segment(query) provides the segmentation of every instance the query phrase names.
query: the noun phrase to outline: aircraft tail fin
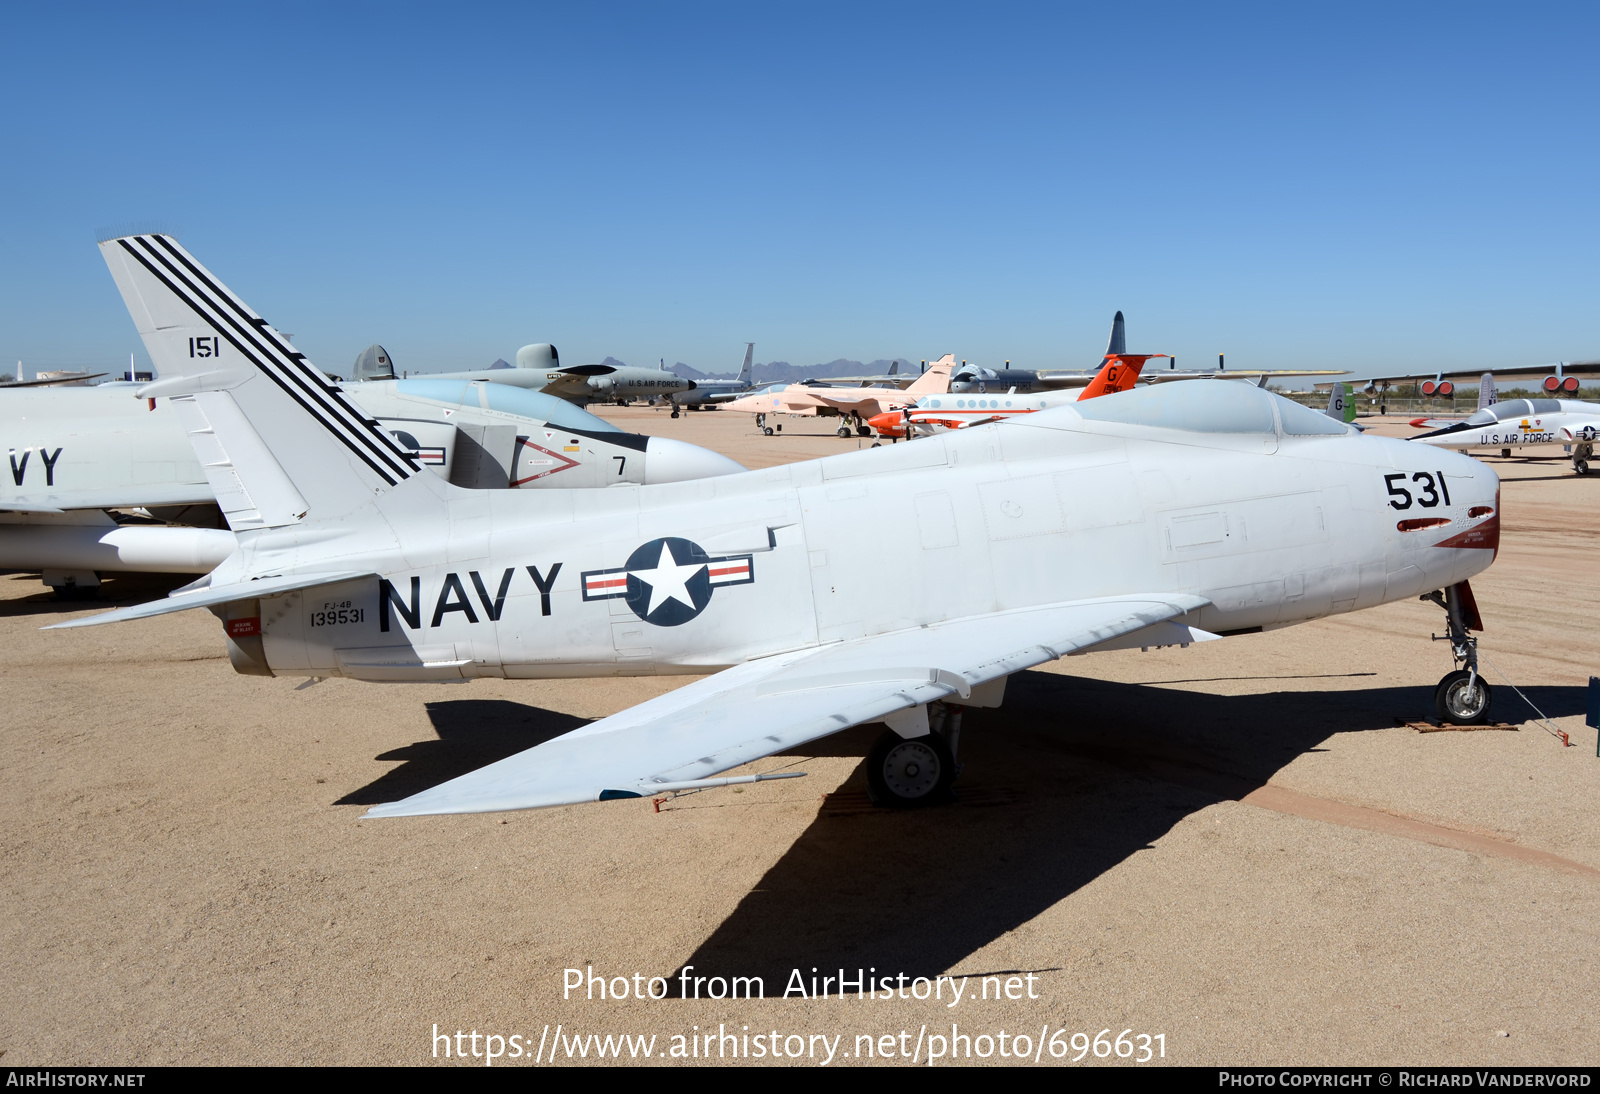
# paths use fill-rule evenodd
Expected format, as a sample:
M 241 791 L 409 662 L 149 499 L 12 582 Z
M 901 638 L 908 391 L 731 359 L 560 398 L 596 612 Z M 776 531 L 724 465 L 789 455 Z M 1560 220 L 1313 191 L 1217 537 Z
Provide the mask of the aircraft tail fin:
M 1149 354 L 1133 355 L 1123 353 L 1108 355 L 1101 369 L 1079 395 L 1079 401 L 1131 389 L 1136 383 L 1145 362 L 1152 358 L 1169 356 L 1165 354 Z
M 746 352 L 738 376 L 738 382 L 748 386 L 751 381 L 754 342 L 747 343 Z
M 553 345 L 542 343 L 524 346 L 519 349 L 515 358 L 516 368 L 542 370 L 559 370 L 560 366 L 558 350 Z
M 231 528 L 238 531 L 295 524 L 313 512 L 319 520 L 350 512 L 409 478 L 428 473 L 399 443 L 347 399 L 339 385 L 305 359 L 283 335 L 254 312 L 169 236 L 150 233 L 102 241 L 100 249 L 161 379 L 138 389 L 140 398 L 171 397 Z
M 391 357 L 382 345 L 372 344 L 358 356 L 352 370 L 351 379 L 356 381 L 391 380 L 396 378 Z
M 1126 355 L 1125 324 L 1123 313 L 1119 310 L 1115 314 L 1112 325 L 1105 356 L 1109 357 Z
M 1349 392 L 1347 385 L 1336 381 L 1330 387 L 1330 394 L 1326 413 L 1329 417 L 1347 424 L 1353 422 L 1356 417 L 1356 405 Z
M 1478 400 L 1478 409 L 1484 409 L 1495 404 L 1497 400 L 1497 389 L 1492 373 L 1487 372 L 1482 375 L 1480 380 Z
M 931 364 L 927 368 L 918 378 L 905 389 L 906 395 L 942 394 L 949 390 L 950 375 L 955 366 L 954 353 L 947 353 Z

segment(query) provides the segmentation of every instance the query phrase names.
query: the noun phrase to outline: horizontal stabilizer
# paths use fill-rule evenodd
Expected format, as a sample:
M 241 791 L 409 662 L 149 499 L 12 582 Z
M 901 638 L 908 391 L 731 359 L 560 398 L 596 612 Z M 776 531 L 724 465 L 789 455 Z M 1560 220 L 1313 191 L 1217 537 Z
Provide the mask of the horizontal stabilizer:
M 51 625 L 41 629 L 68 629 L 147 618 L 195 608 L 206 607 L 237 601 L 272 596 L 296 590 L 376 576 L 371 570 L 352 571 L 278 576 L 219 586 L 210 586 L 191 592 L 176 593 L 162 600 L 111 611 L 98 615 Z
M 741 664 L 398 802 L 374 807 L 366 816 L 379 817 L 504 811 L 647 795 L 706 779 L 729 769 L 856 725 L 950 696 L 968 697 L 972 687 L 1204 607 L 1206 598 L 1182 594 L 1153 594 L 1064 603 L 951 621 Z

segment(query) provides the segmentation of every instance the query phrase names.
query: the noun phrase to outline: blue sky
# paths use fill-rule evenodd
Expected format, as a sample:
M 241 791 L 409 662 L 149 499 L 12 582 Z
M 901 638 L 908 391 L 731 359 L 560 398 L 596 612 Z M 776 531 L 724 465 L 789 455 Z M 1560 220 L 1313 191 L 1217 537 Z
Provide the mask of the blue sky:
M 479 366 L 530 341 L 555 341 L 566 360 L 684 361 L 704 370 L 732 370 L 751 339 L 759 361 L 938 356 L 1030 367 L 1080 367 L 1098 358 L 1113 311 L 1128 313 L 1130 351 L 1168 351 L 1197 366 L 1224 349 L 1239 367 L 1489 367 L 1599 357 L 1594 44 L 1599 17 L 1592 6 L 808 5 L 10 4 L 0 10 L 6 94 L 0 125 L 0 369 L 116 364 L 140 346 L 93 243 L 103 228 L 170 226 L 196 255 L 321 365 L 337 372 L 374 340 L 410 370 Z

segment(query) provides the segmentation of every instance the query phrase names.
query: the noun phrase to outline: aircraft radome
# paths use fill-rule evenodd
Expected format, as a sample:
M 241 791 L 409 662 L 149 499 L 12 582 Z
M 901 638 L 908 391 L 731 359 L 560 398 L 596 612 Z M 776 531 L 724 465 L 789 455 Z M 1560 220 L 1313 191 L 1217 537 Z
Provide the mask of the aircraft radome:
M 234 536 L 221 528 L 216 494 L 169 400 L 159 399 L 159 381 L 151 384 L 114 383 L 93 387 L 38 388 L 0 393 L 0 424 L 9 458 L 8 475 L 0 479 L 0 567 L 36 571 L 64 597 L 98 586 L 100 573 L 136 571 L 203 574 L 235 551 Z M 342 385 L 351 402 L 432 472 L 464 487 L 530 489 L 647 485 L 742 471 L 743 466 L 715 452 L 679 440 L 632 435 L 564 400 L 527 390 L 479 381 L 389 378 Z M 141 523 L 117 522 L 105 511 L 143 509 L 149 517 Z M 196 361 L 211 360 L 212 342 L 196 343 Z
M 403 680 L 713 673 L 704 679 L 368 814 L 385 816 L 506 810 L 629 797 L 726 783 L 720 772 L 863 722 L 890 726 L 867 763 L 872 796 L 891 805 L 929 804 L 948 794 L 962 708 L 1000 704 L 1008 675 L 1077 651 L 1215 640 L 1423 595 L 1442 603 L 1459 668 L 1441 679 L 1437 700 L 1446 718 L 1466 722 L 1485 716 L 1491 694 L 1477 674 L 1470 578 L 1491 564 L 1499 543 L 1498 478 L 1477 460 L 1396 439 L 1374 438 L 1249 384 L 1203 383 L 1142 389 L 920 441 L 711 479 L 624 491 L 464 491 L 431 474 L 171 238 L 144 234 L 102 242 L 103 256 L 189 430 L 213 448 L 212 470 L 249 488 L 228 512 L 241 546 L 204 584 L 155 602 L 56 625 L 79 627 L 207 606 L 223 617 L 232 663 L 245 673 Z M 221 358 L 188 360 L 189 338 L 216 338 Z

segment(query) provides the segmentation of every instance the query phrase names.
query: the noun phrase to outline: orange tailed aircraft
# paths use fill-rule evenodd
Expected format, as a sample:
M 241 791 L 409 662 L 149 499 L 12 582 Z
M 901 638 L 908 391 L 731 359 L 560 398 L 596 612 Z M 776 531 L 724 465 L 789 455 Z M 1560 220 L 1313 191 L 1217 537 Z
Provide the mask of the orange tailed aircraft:
M 912 406 L 885 412 L 870 419 L 869 424 L 879 435 L 896 439 L 907 436 L 908 429 L 933 432 L 985 423 L 1130 389 L 1134 386 L 1146 361 L 1171 355 L 1108 353 L 1100 370 L 1086 386 L 1077 392 L 1065 391 L 1032 395 L 994 394 L 954 396 L 942 393 L 925 397 Z

